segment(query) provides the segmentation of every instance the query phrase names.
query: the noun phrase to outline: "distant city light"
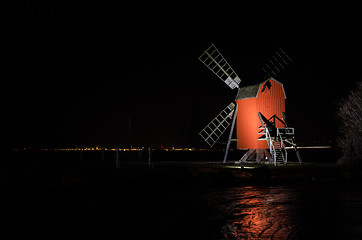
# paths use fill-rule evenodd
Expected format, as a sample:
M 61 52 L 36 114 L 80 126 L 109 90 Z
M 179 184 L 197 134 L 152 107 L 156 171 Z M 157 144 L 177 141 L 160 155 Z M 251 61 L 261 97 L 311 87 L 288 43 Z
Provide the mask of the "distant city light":
M 116 150 L 125 152 L 132 151 L 142 151 L 148 147 L 130 147 L 126 148 L 122 147 L 116 148 L 118 147 L 105 147 L 97 146 L 95 147 L 83 147 L 61 148 L 35 148 L 31 149 L 24 148 L 18 149 L 20 148 L 14 148 L 13 151 L 29 150 L 48 151 L 118 151 Z M 216 149 L 212 150 L 207 148 L 201 148 L 179 147 L 163 147 L 163 146 L 159 148 L 155 147 L 150 148 L 153 151 L 224 151 L 224 149 Z
M 96 146 L 94 147 L 83 147 L 61 148 L 13 148 L 13 151 L 118 151 L 127 152 L 131 151 L 133 152 L 142 151 L 146 149 L 148 149 L 148 147 L 118 147 L 120 148 L 114 147 L 106 147 Z M 224 151 L 226 150 L 221 148 L 219 149 L 202 148 L 184 147 L 166 147 L 162 146 L 160 147 L 152 147 L 151 150 L 154 151 L 167 151 L 165 152 L 172 151 L 203 151 L 207 152 L 212 151 Z M 328 146 L 298 146 L 298 149 L 329 149 L 333 147 L 331 146 L 326 145 Z M 291 147 L 286 147 L 287 151 L 288 150 L 294 149 Z M 230 149 L 231 151 L 235 151 L 235 149 Z M 267 156 L 266 159 L 268 159 Z

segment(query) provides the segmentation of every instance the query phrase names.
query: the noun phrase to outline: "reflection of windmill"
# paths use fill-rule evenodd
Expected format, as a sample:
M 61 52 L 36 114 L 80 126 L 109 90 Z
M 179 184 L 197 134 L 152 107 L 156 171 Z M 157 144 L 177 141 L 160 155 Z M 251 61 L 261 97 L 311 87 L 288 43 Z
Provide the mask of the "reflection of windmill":
M 291 61 L 281 48 L 276 53 L 263 69 L 267 75 L 267 79 L 259 84 L 242 87 L 239 87 L 241 80 L 213 44 L 198 58 L 204 64 L 232 89 L 239 88 L 235 99 L 237 103 L 231 103 L 218 115 L 199 133 L 206 142 L 211 147 L 215 144 L 231 123 L 231 128 L 224 158 L 225 164 L 227 157 L 231 141 L 237 141 L 237 148 L 248 150 L 240 160 L 239 162 L 244 162 L 256 158 L 257 162 L 261 162 L 267 160 L 275 165 L 278 163 L 287 163 L 287 155 L 286 146 L 292 146 L 296 151 L 299 162 L 302 162 L 294 140 L 294 129 L 287 126 L 285 115 L 285 91 L 282 83 L 273 78 L 279 72 L 287 66 Z M 236 127 L 237 139 L 231 139 L 236 122 Z

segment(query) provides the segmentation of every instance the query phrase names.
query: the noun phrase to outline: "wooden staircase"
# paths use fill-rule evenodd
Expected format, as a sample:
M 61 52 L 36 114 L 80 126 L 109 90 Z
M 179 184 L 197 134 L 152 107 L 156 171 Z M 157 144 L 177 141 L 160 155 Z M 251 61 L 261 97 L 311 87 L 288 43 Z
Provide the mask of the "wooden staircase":
M 302 159 L 300 155 L 298 150 L 297 145 L 294 140 L 294 128 L 289 128 L 285 122 L 278 118 L 274 114 L 270 119 L 266 119 L 259 111 L 258 115 L 261 125 L 259 128 L 260 130 L 258 134 L 263 135 L 257 139 L 260 140 L 266 140 L 268 144 L 271 156 L 271 161 L 274 165 L 281 164 L 287 164 L 288 160 L 287 159 L 287 146 L 294 148 L 298 159 L 299 163 L 302 164 Z M 274 117 L 283 123 L 285 127 L 283 128 L 279 128 L 275 127 L 275 120 L 271 121 Z M 283 112 L 283 117 L 285 120 L 285 115 Z
M 281 146 L 280 141 L 278 137 L 275 137 L 271 139 L 271 143 L 273 144 L 274 152 L 273 156 L 276 160 L 276 164 L 284 164 L 287 162 L 285 161 L 286 157 L 284 155 L 283 150 Z

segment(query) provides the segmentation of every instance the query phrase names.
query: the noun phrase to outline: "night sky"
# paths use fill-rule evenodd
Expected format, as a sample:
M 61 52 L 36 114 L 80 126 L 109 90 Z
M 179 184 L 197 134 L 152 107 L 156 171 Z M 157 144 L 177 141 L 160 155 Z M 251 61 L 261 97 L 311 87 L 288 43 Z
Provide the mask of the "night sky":
M 264 81 L 263 66 L 277 48 L 282 47 L 294 61 L 289 68 L 275 78 L 283 83 L 286 91 L 286 113 L 299 141 L 306 144 L 334 141 L 338 134 L 335 121 L 337 104 L 362 77 L 361 60 L 362 46 L 360 26 L 361 20 L 352 6 L 317 6 L 313 5 L 273 6 L 248 6 L 223 4 L 212 6 L 197 6 L 173 2 L 169 5 L 139 2 L 134 4 L 112 5 L 101 2 L 35 1 L 25 4 L 5 5 L 1 7 L 1 95 L 2 108 L 1 146 L 8 147 L 28 146 L 39 147 L 66 147 L 87 145 L 114 146 L 204 146 L 197 134 L 204 126 L 235 98 L 237 90 L 231 90 L 206 68 L 197 58 L 213 42 L 242 79 L 242 86 Z

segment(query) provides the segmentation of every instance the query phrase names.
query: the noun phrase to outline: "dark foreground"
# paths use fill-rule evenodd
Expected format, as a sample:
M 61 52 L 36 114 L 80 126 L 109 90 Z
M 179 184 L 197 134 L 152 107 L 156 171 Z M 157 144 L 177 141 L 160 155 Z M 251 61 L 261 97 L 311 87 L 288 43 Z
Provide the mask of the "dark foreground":
M 14 159 L 2 162 L 0 176 L 2 203 L 1 211 L 2 229 L 0 234 L 3 239 L 11 237 L 33 237 L 50 239 L 59 238 L 75 239 L 96 238 L 147 239 L 153 237 L 164 239 L 362 239 L 362 186 L 359 182 L 360 178 L 360 170 L 342 169 L 330 164 L 319 164 L 291 165 L 279 167 L 236 168 L 230 163 L 227 168 L 218 164 L 205 163 L 193 164 L 182 162 L 173 163 L 161 162 L 154 162 L 152 168 L 148 168 L 147 163 L 131 164 L 124 162 L 117 170 L 111 162 L 97 165 L 84 163 L 70 164 L 48 164 L 43 161 Z

